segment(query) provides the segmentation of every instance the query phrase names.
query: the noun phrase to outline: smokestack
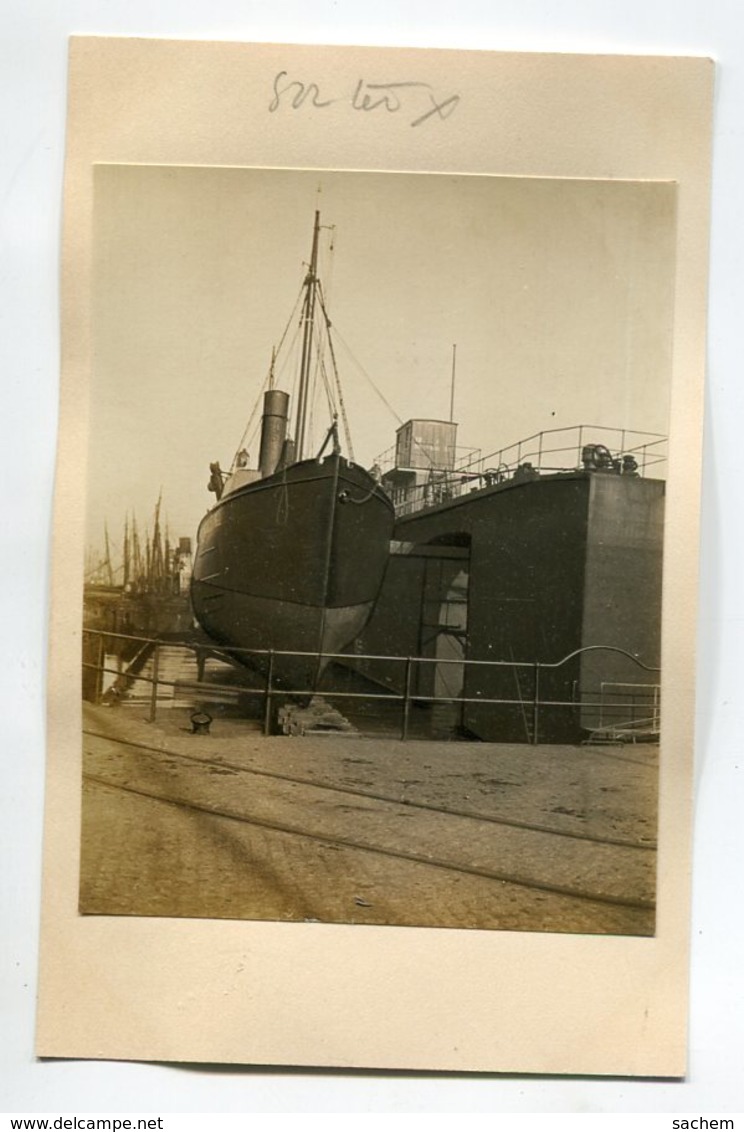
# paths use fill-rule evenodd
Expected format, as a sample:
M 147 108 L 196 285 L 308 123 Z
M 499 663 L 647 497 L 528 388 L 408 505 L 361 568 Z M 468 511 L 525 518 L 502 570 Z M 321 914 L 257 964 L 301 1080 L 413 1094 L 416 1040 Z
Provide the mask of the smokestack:
M 289 406 L 289 395 L 281 390 L 270 389 L 265 392 L 260 449 L 259 466 L 262 477 L 270 476 L 275 471 L 281 455 L 286 435 Z

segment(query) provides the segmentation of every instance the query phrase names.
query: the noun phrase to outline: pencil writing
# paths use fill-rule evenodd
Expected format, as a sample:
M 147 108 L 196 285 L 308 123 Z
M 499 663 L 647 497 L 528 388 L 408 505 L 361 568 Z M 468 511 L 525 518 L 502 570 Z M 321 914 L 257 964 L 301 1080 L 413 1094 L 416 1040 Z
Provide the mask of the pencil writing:
M 428 82 L 406 81 L 383 83 L 373 83 L 360 78 L 351 94 L 330 98 L 323 97 L 318 83 L 291 79 L 287 71 L 279 71 L 273 79 L 273 96 L 267 108 L 271 114 L 283 107 L 296 111 L 306 106 L 315 110 L 324 110 L 335 104 L 348 104 L 353 110 L 368 113 L 377 111 L 392 114 L 402 111 L 414 116 L 409 123 L 411 127 L 417 127 L 432 119 L 443 121 L 449 118 L 460 102 L 460 94 L 453 94 L 442 98 Z

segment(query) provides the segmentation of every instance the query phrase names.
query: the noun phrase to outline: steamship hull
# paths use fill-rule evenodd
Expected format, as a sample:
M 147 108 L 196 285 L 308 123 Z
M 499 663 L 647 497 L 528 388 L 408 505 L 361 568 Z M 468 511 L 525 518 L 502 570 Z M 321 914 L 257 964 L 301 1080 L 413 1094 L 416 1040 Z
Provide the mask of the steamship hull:
M 201 522 L 191 590 L 194 613 L 205 632 L 248 665 L 266 670 L 271 652 L 272 680 L 287 691 L 308 694 L 314 692 L 327 661 L 318 654 L 339 652 L 363 630 L 378 597 L 388 559 L 394 516 L 391 501 L 368 473 L 336 453 L 321 460 L 305 460 L 224 495 Z

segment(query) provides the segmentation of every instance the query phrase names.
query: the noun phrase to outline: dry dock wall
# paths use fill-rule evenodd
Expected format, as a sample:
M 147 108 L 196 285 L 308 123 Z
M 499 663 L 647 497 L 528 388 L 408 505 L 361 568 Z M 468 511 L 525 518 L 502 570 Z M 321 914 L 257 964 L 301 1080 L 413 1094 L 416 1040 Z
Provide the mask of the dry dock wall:
M 580 472 L 532 480 L 507 482 L 398 521 L 394 535 L 407 550 L 391 558 L 375 613 L 354 648 L 359 653 L 438 656 L 433 625 L 431 582 L 433 564 L 440 558 L 442 637 L 450 630 L 448 591 L 458 571 L 468 571 L 466 634 L 459 635 L 466 659 L 501 661 L 502 667 L 467 666 L 463 689 L 465 700 L 458 723 L 465 732 L 489 741 L 531 741 L 534 737 L 534 663 L 552 664 L 588 644 L 623 648 L 651 667 L 659 663 L 664 482 L 625 476 Z M 598 696 L 601 684 L 651 684 L 659 679 L 618 654 L 596 651 L 579 656 L 558 668 L 539 670 L 539 699 L 568 701 L 571 706 L 538 709 L 538 736 L 545 741 L 573 742 L 599 723 L 598 711 L 580 707 L 582 698 Z M 406 670 L 401 663 L 356 661 L 355 667 L 376 683 L 402 692 Z M 430 695 L 434 664 L 418 669 L 412 691 Z M 482 699 L 512 700 L 516 703 L 497 705 L 476 702 Z
M 609 644 L 628 652 L 652 670 L 660 667 L 663 532 L 664 520 L 665 485 L 663 481 L 609 476 L 592 476 L 587 523 L 586 569 L 583 608 L 582 644 Z M 633 717 L 639 722 L 652 714 L 655 695 L 652 688 L 661 680 L 658 671 L 647 671 L 620 653 L 587 652 L 581 657 L 580 686 L 586 698 L 598 696 L 604 683 L 602 719 L 597 710 L 585 709 L 580 717 L 583 727 L 591 729 L 617 720 L 621 724 L 629 711 L 612 705 L 634 702 Z

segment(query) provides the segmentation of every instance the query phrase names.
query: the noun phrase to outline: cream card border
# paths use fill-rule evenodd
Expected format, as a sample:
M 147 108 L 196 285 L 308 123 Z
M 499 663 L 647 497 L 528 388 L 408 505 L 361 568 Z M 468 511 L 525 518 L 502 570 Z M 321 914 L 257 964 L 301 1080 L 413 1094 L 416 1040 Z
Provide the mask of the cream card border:
M 266 45 L 134 39 L 72 39 L 63 243 L 62 385 L 54 547 L 44 896 L 37 1051 L 44 1056 L 510 1072 L 679 1076 L 685 1071 L 695 624 L 713 68 L 710 60 L 654 57 L 583 56 Z M 654 939 L 77 916 L 80 797 L 79 653 L 88 375 L 91 367 L 90 304 L 93 165 L 99 162 L 494 173 L 524 176 L 672 180 L 678 183 L 678 234 L 670 454 L 665 547 L 661 782 L 658 929 Z M 415 128 L 400 115 L 360 115 L 342 103 L 326 112 L 269 113 L 274 77 L 280 70 L 336 90 L 353 90 L 357 80 L 428 82 L 437 91 L 461 95 L 454 113 Z

